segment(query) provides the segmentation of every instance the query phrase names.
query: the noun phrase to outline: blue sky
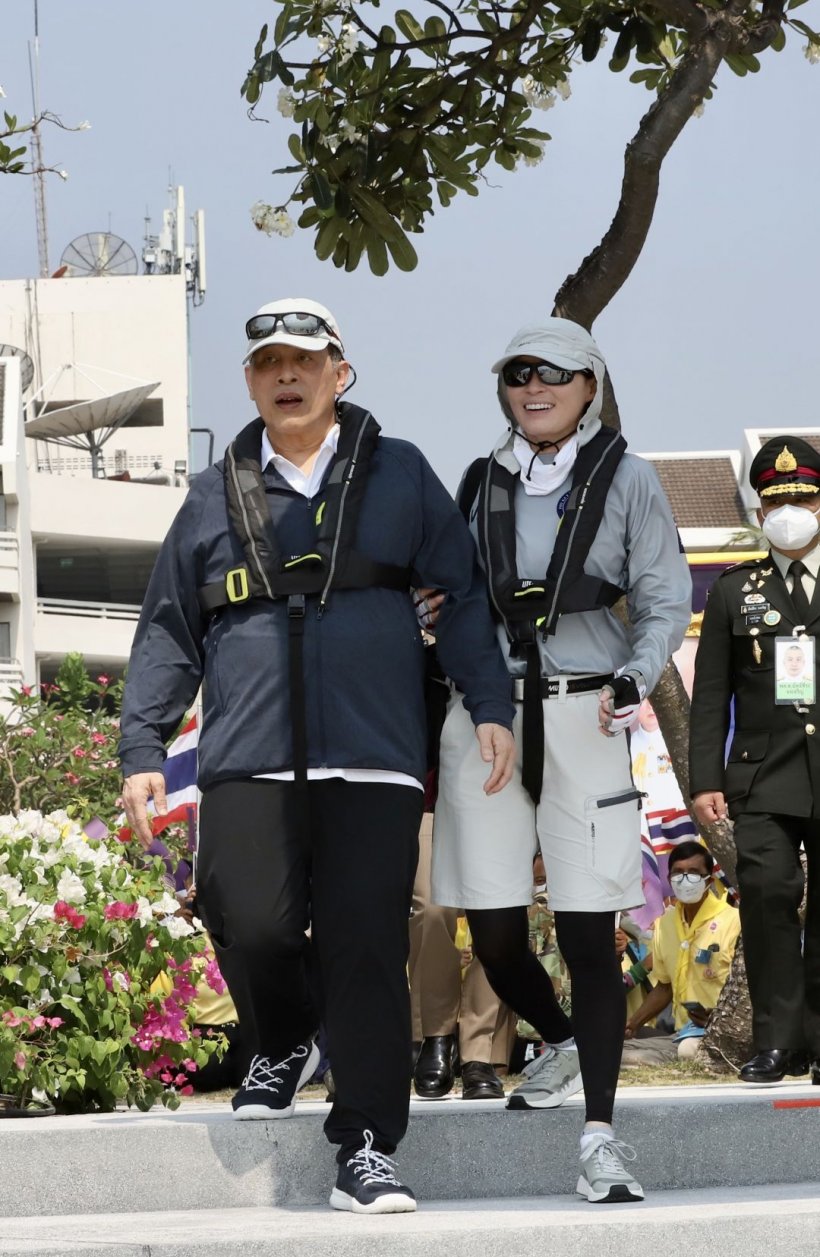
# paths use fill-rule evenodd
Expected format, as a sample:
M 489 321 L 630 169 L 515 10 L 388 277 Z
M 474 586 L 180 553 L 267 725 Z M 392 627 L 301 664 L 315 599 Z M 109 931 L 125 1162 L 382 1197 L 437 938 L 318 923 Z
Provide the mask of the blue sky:
M 170 176 L 185 187 L 187 207 L 206 210 L 209 287 L 206 304 L 192 314 L 194 423 L 215 429 L 218 452 L 251 415 L 241 371 L 244 320 L 263 302 L 287 295 L 313 296 L 335 311 L 360 380 L 350 398 L 371 408 L 385 431 L 419 443 L 451 489 L 468 461 L 487 450 L 502 427 L 489 368 L 517 327 L 550 310 L 553 293 L 606 231 L 618 200 L 624 147 L 651 100 L 648 92 L 596 64 L 572 72 L 572 99 L 536 117 L 553 136 L 543 164 L 509 175 L 499 170 L 477 200 L 461 196 L 414 240 L 421 259 L 417 272 L 376 278 L 365 267 L 351 276 L 313 257 L 311 232 L 284 239 L 261 236 L 250 223 L 249 208 L 256 199 L 282 200 L 284 186 L 268 173 L 285 162 L 288 125 L 275 111 L 275 87 L 258 110 L 270 123 L 249 122 L 239 91 L 261 23 L 275 17 L 276 4 L 260 0 L 230 6 L 210 0 L 143 0 L 137 5 L 98 0 L 40 0 L 42 103 L 69 123 L 89 119 L 93 130 L 75 135 L 46 131 L 46 159 L 69 170 L 69 181 L 48 181 L 50 260 L 55 269 L 65 245 L 83 232 L 111 229 L 140 252 L 147 206 L 157 226 Z M 795 38 L 783 53 L 764 55 L 761 73 L 739 80 L 725 68 L 702 118 L 691 120 L 664 166 L 659 203 L 647 246 L 630 279 L 593 328 L 610 367 L 630 448 L 639 451 L 738 447 L 743 427 L 820 425 L 817 393 L 820 185 L 816 151 L 820 106 L 820 67 L 808 64 Z M 0 176 L 0 278 L 16 278 L 38 272 L 31 181 Z M 30 112 L 27 42 L 33 35 L 32 0 L 4 0 L 0 77 L 11 112 Z M 799 16 L 820 26 L 820 2 L 810 0 Z

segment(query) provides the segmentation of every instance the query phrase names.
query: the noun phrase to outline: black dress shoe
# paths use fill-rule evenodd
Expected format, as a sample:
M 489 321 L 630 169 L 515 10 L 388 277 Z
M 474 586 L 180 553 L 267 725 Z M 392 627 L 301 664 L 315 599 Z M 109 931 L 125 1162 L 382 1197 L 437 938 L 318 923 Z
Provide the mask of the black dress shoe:
M 805 1074 L 808 1068 L 807 1054 L 803 1051 L 788 1049 L 771 1049 L 760 1052 L 743 1066 L 740 1071 L 740 1079 L 745 1082 L 760 1083 L 780 1082 L 785 1076 L 799 1076 Z
M 482 1062 L 472 1061 L 462 1063 L 461 1071 L 462 1083 L 462 1100 L 473 1100 L 500 1099 L 504 1098 L 504 1089 L 501 1081 L 490 1064 Z
M 813 1085 L 820 1085 L 820 1058 L 814 1058 L 810 1063 L 810 1071 L 811 1081 Z
M 454 1069 L 456 1052 L 456 1035 L 431 1036 L 424 1039 L 417 1059 L 413 1075 L 414 1090 L 419 1098 L 428 1099 L 440 1099 L 447 1095 L 453 1087 L 455 1075 Z

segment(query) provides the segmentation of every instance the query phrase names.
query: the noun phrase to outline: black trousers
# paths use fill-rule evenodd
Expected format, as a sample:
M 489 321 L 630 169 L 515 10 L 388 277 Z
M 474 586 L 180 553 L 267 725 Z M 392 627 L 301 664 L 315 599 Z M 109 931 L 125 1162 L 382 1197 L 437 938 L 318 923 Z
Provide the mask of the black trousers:
M 423 802 L 422 792 L 410 786 L 348 783 L 338 778 L 308 783 L 305 793 L 292 783 L 250 779 L 219 784 L 203 793 L 196 898 L 237 1011 L 249 1052 L 279 1058 L 313 1035 L 321 1021 L 325 1027 L 337 1094 L 324 1128 L 330 1142 L 341 1145 L 340 1159 L 364 1144 L 363 1131 L 372 1131 L 375 1148 L 391 1154 L 406 1131 L 409 1102 L 410 1016 L 407 978 L 408 924 Z
M 742 935 L 753 1014 L 753 1036 L 757 1051 L 774 1048 L 801 1049 L 807 1046 L 815 1057 L 820 1057 L 820 821 L 765 813 L 742 813 L 735 818 L 734 833 L 736 846 Z M 804 879 L 799 850 L 802 842 L 805 848 L 807 868 L 805 930 L 802 941 L 798 912 L 803 895 Z

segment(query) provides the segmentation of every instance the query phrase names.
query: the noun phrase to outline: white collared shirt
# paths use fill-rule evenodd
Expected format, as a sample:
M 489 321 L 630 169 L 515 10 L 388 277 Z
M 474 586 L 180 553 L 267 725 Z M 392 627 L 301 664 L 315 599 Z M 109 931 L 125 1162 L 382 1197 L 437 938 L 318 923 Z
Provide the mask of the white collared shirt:
M 802 576 L 802 585 L 807 598 L 810 604 L 814 594 L 816 582 L 820 571 L 820 541 L 813 549 L 803 556 L 802 561 L 807 570 Z M 789 594 L 793 591 L 793 577 L 787 573 L 790 565 L 793 560 L 784 554 L 772 549 L 771 556 L 784 578 Z
M 278 472 L 295 491 L 308 498 L 312 498 L 320 487 L 328 467 L 337 451 L 340 428 L 337 422 L 329 430 L 316 456 L 311 469 L 307 474 L 282 455 L 275 452 L 265 429 L 262 437 L 260 463 L 263 471 L 272 462 Z
M 279 473 L 294 490 L 309 499 L 318 492 L 328 467 L 337 451 L 340 428 L 338 422 L 329 430 L 317 454 L 310 472 L 306 474 L 288 459 L 274 451 L 266 430 L 262 437 L 260 462 L 263 471 L 271 462 Z M 340 778 L 353 783 L 373 783 L 402 785 L 423 789 L 422 783 L 408 774 L 378 769 L 320 767 L 307 769 L 308 780 L 322 780 L 330 778 Z M 293 781 L 295 776 L 293 770 L 273 773 L 255 774 L 256 779 Z

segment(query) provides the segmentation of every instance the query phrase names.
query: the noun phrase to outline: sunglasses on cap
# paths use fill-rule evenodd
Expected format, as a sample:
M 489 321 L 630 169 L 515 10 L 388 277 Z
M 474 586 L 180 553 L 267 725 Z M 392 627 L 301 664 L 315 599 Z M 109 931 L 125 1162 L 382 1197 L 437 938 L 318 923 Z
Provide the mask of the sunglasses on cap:
M 286 313 L 268 313 L 258 314 L 250 318 L 246 324 L 246 335 L 249 340 L 259 340 L 275 334 L 280 324 L 285 332 L 291 335 L 311 337 L 319 335 L 329 335 L 335 342 L 339 342 L 339 334 L 321 317 L 312 313 L 298 312 L 288 312 Z
M 550 385 L 561 385 L 569 383 L 576 374 L 593 375 L 590 371 L 581 369 L 571 370 L 559 367 L 548 362 L 530 362 L 517 359 L 513 359 L 505 364 L 502 368 L 501 373 L 504 383 L 509 387 L 515 388 L 525 386 L 536 372 L 542 383 Z

